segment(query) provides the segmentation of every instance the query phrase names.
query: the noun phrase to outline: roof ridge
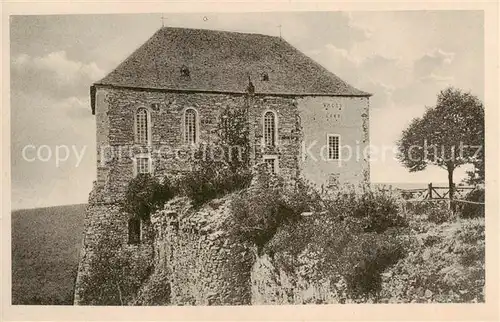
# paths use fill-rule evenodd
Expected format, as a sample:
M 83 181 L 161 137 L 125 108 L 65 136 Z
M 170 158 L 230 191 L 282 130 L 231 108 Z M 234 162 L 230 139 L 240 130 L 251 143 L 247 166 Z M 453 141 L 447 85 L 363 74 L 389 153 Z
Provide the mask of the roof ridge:
M 263 93 L 294 93 L 301 95 L 308 93 L 327 94 L 338 96 L 371 96 L 348 83 L 281 37 L 263 34 L 234 31 L 165 26 L 158 29 L 155 33 L 103 78 L 93 84 L 140 88 L 161 88 L 175 90 L 230 92 L 244 91 L 248 84 L 248 72 L 255 78 L 256 91 Z M 181 66 L 189 66 L 190 76 L 186 77 L 181 72 Z M 268 77 L 264 80 L 262 75 L 268 73 Z
M 197 31 L 195 30 L 207 32 L 205 31 L 208 31 L 213 33 L 214 32 L 225 33 L 234 34 L 238 34 L 247 35 L 268 37 L 280 39 L 284 39 L 283 38 L 279 36 L 260 33 L 243 31 L 226 30 L 220 29 L 195 28 L 188 27 L 168 26 L 163 26 L 165 27 L 160 27 L 157 32 L 166 29 L 188 30 Z

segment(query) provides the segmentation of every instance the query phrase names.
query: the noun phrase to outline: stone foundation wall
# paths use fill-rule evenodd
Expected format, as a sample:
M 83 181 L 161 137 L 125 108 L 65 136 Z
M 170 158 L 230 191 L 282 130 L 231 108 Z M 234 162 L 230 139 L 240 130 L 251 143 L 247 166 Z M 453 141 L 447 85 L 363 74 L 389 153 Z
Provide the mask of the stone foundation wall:
M 89 203 L 86 209 L 84 225 L 84 235 L 82 241 L 79 264 L 75 286 L 74 304 L 77 305 L 81 304 L 82 283 L 82 278 L 89 275 L 92 271 L 91 262 L 94 257 L 97 256 L 96 251 L 98 244 L 104 237 L 118 241 L 122 249 L 128 251 L 134 255 L 136 259 L 151 261 L 153 255 L 152 250 L 152 227 L 147 222 L 143 222 L 141 227 L 142 231 L 142 240 L 140 244 L 132 245 L 128 244 L 128 223 L 129 214 L 122 212 L 120 204 L 113 202 L 107 202 L 108 198 L 102 192 L 96 184 L 90 195 Z
M 252 256 L 252 250 L 239 245 L 230 243 L 223 225 L 228 215 L 229 198 L 215 200 L 201 209 L 196 211 L 192 209 L 185 198 L 172 200 L 165 209 L 152 216 L 152 223 L 155 231 L 154 252 L 154 260 L 156 268 L 164 271 L 169 281 L 170 293 L 170 305 L 233 305 L 250 304 L 251 297 L 250 276 L 250 263 Z
M 111 238 L 122 239 L 123 249 L 132 250 L 136 257 L 151 264 L 154 281 L 148 282 L 145 289 L 141 290 L 140 300 L 131 304 L 150 305 L 212 305 L 309 304 L 339 303 L 346 296 L 337 292 L 343 287 L 319 276 L 313 254 L 302 254 L 294 267 L 286 269 L 273 258 L 266 254 L 257 255 L 255 247 L 233 242 L 229 236 L 227 224 L 229 218 L 231 195 L 210 202 L 199 209 L 194 209 L 187 198 L 176 198 L 167 203 L 164 209 L 151 215 L 151 224 L 143 228 L 145 239 L 140 245 L 127 245 L 126 232 L 119 229 L 126 226 L 126 215 L 122 214 L 118 205 L 107 203 L 98 203 L 90 204 L 87 209 L 86 230 L 77 279 L 75 295 L 75 305 L 81 304 L 80 294 L 82 290 L 80 283 L 83 276 L 90 273 L 89 263 L 97 243 L 102 234 L 112 234 Z M 109 231 L 102 230 L 112 223 L 117 230 Z M 159 298 L 151 299 L 156 294 L 169 294 Z

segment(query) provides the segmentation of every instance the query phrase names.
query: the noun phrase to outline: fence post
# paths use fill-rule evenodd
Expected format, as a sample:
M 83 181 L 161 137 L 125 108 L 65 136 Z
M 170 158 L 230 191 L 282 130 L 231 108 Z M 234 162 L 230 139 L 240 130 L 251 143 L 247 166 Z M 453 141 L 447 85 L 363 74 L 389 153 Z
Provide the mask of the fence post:
M 428 199 L 432 199 L 432 183 L 429 183 L 428 186 Z

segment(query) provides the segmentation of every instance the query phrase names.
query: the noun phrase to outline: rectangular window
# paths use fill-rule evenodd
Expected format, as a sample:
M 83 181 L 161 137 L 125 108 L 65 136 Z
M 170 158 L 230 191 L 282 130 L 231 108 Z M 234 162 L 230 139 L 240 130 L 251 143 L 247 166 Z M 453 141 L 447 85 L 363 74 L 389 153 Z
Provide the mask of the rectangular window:
M 339 160 L 340 158 L 340 135 L 334 134 L 328 134 L 328 160 Z
M 264 161 L 266 165 L 268 170 L 272 173 L 277 173 L 278 169 L 278 160 L 276 156 L 264 156 Z
M 148 157 L 138 157 L 137 159 L 136 157 L 137 174 L 143 174 L 150 173 L 150 158 Z

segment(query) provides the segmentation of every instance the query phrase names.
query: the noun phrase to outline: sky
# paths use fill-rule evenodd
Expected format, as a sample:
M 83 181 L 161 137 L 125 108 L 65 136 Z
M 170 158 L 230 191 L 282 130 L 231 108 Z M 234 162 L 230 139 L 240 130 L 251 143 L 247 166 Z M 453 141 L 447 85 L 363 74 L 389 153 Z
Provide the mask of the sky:
M 106 75 L 162 26 L 162 13 L 148 14 L 11 16 L 10 26 L 11 92 L 11 149 L 12 209 L 19 209 L 86 202 L 96 175 L 95 119 L 91 113 L 89 99 L 89 86 Z M 374 94 L 370 100 L 370 140 L 373 145 L 391 148 L 412 118 L 421 116 L 427 106 L 434 106 L 438 92 L 451 85 L 472 93 L 484 101 L 484 63 L 483 16 L 482 11 L 415 11 L 357 12 L 322 12 L 215 14 L 163 14 L 165 26 L 224 30 L 279 35 L 304 53 L 355 87 Z M 409 173 L 394 157 L 394 153 L 387 152 L 384 159 L 371 161 L 371 182 L 390 183 L 417 183 L 446 182 L 446 171 L 432 166 L 421 172 Z M 458 168 L 455 175 L 456 181 L 464 177 L 466 168 Z

